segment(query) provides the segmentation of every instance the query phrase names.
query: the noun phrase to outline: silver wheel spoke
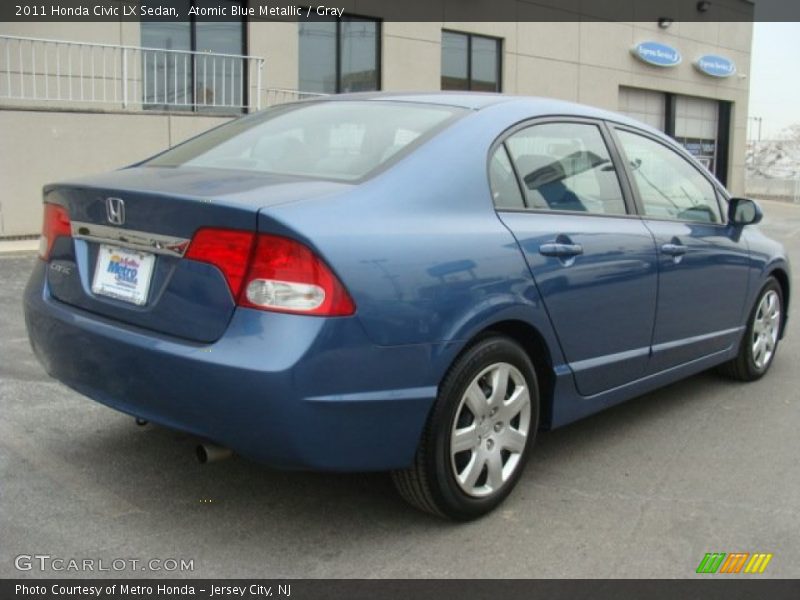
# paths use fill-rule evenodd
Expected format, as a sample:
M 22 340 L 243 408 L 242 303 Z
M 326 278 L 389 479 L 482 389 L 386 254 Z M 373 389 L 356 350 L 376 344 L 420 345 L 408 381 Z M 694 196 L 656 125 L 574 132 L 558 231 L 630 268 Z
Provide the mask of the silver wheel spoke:
M 508 401 L 503 408 L 504 417 L 506 421 L 510 421 L 519 414 L 525 407 L 529 405 L 530 399 L 527 387 L 522 386 L 518 386 L 514 391 Z
M 463 487 L 471 490 L 475 485 L 481 474 L 486 460 L 482 453 L 478 452 L 475 452 L 467 466 L 458 478 Z
M 503 467 L 501 455 L 498 448 L 498 450 L 493 452 L 488 456 L 487 465 L 488 474 L 487 481 L 493 492 L 497 490 L 503 485 Z
M 760 363 L 763 347 L 762 339 L 760 336 L 755 343 L 753 347 L 753 358 L 756 365 L 760 367 Z
M 754 322 L 753 327 L 753 334 L 756 335 L 760 334 L 763 330 L 764 329 L 764 325 L 762 321 L 761 320 L 757 318 Z
M 492 392 L 489 401 L 490 406 L 495 407 L 501 406 L 505 399 L 507 393 L 510 371 L 507 365 L 500 365 L 492 374 Z
M 469 409 L 476 418 L 478 418 L 486 411 L 488 406 L 486 398 L 483 391 L 476 380 L 469 385 L 465 397 L 466 403 Z
M 527 435 L 513 428 L 507 428 L 499 440 L 500 446 L 505 449 L 513 453 L 521 453 L 523 450 L 527 439 Z
M 456 430 L 451 441 L 451 451 L 453 455 L 464 451 L 476 449 L 479 444 L 479 438 L 476 427 L 474 424 L 466 428 Z

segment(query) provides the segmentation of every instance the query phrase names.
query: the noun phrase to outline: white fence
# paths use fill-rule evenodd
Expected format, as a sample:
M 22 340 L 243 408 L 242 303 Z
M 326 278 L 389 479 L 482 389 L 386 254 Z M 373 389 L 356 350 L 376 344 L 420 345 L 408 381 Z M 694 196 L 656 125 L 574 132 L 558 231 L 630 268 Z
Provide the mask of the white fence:
M 800 178 L 787 178 L 783 179 L 747 176 L 745 180 L 745 195 L 755 198 L 759 198 L 785 200 L 789 200 L 793 202 L 800 203 Z
M 262 78 L 265 62 L 263 58 L 252 56 L 103 44 L 0 35 L 0 101 L 14 104 L 61 107 L 72 106 L 103 106 L 109 108 L 133 110 L 199 111 L 224 114 L 256 110 L 268 105 L 321 95 L 263 86 Z

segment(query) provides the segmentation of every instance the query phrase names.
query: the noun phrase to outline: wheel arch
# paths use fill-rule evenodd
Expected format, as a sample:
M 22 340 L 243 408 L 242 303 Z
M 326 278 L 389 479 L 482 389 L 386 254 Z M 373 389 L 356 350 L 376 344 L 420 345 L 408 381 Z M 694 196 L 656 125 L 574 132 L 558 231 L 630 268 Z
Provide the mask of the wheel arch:
M 776 279 L 780 287 L 783 300 L 783 315 L 781 321 L 780 339 L 782 339 L 784 335 L 787 322 L 790 296 L 790 283 L 789 276 L 786 270 L 780 267 L 776 267 L 769 271 L 768 276 Z
M 537 378 L 540 398 L 540 428 L 549 429 L 552 421 L 555 382 L 552 355 L 544 337 L 539 330 L 528 322 L 516 319 L 508 319 L 495 322 L 486 326 L 466 342 L 459 356 L 481 340 L 493 335 L 502 335 L 513 340 L 523 348 L 533 364 Z

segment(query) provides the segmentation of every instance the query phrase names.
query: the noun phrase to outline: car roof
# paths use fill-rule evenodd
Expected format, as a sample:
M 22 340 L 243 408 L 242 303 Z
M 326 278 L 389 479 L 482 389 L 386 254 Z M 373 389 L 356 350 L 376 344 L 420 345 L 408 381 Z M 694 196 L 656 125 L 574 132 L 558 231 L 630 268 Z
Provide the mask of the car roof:
M 441 92 L 375 92 L 340 94 L 314 99 L 332 101 L 365 100 L 410 102 L 454 106 L 476 111 L 489 107 L 501 104 L 522 108 L 533 118 L 541 116 L 567 116 L 592 118 L 612 121 L 645 130 L 663 137 L 662 132 L 640 121 L 628 117 L 619 113 L 582 104 L 552 98 L 528 96 L 519 96 L 497 93 L 475 92 L 443 91 Z

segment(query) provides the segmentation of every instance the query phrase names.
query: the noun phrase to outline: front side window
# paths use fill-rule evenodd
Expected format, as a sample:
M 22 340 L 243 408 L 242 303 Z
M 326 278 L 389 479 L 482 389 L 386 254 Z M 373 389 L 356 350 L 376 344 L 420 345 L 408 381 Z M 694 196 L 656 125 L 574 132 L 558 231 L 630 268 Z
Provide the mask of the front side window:
M 626 214 L 626 209 L 617 174 L 600 130 L 596 125 L 580 123 L 546 123 L 532 126 L 517 132 L 505 141 L 522 183 L 528 208 L 543 210 L 573 211 L 599 214 Z
M 619 139 L 637 186 L 643 206 L 644 214 L 651 217 L 708 223 L 723 223 L 713 184 L 684 158 L 666 146 L 641 135 L 618 129 Z
M 391 159 L 406 152 L 467 112 L 461 108 L 403 102 L 371 101 L 323 101 L 288 104 L 271 108 L 255 115 L 234 121 L 180 145 L 148 161 L 144 166 L 234 169 L 293 176 L 352 181 L 366 176 Z
M 501 90 L 500 74 L 501 40 L 479 35 L 448 31 L 442 31 L 442 41 L 441 90 L 455 90 L 497 92 Z
M 322 93 L 329 94 L 352 92 L 373 91 L 380 89 L 379 65 L 380 56 L 380 24 L 377 20 L 346 16 L 341 19 L 301 21 L 299 25 L 299 87 L 302 92 Z

